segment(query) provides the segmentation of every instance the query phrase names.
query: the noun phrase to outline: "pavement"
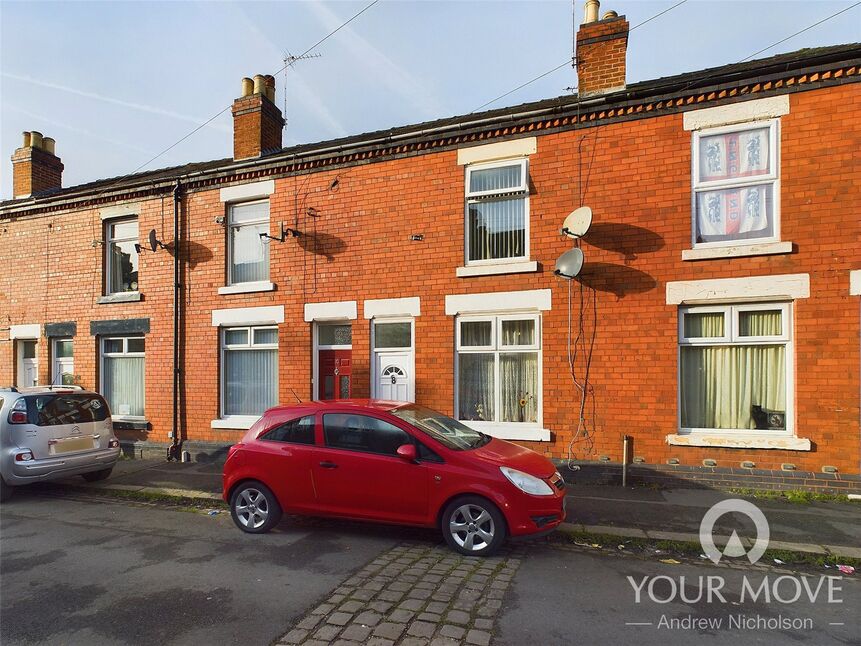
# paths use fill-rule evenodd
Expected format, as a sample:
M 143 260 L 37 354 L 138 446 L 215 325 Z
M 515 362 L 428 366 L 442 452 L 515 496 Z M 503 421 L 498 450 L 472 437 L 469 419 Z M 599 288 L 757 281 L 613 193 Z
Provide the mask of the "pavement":
M 575 483 L 569 486 L 565 529 L 629 538 L 699 542 L 699 525 L 706 511 L 720 500 L 739 496 L 720 491 L 704 489 L 658 489 L 642 487 L 584 486 Z M 765 515 L 770 525 L 770 548 L 809 553 L 861 558 L 861 502 L 815 502 L 800 504 L 778 499 L 749 498 Z M 109 489 L 221 501 L 221 463 L 180 463 L 151 460 L 123 460 L 118 462 L 110 479 L 96 483 L 87 483 L 79 478 L 68 479 L 68 484 L 89 489 Z M 750 518 L 728 513 L 717 521 L 715 535 L 729 537 L 735 529 L 739 536 L 755 535 Z

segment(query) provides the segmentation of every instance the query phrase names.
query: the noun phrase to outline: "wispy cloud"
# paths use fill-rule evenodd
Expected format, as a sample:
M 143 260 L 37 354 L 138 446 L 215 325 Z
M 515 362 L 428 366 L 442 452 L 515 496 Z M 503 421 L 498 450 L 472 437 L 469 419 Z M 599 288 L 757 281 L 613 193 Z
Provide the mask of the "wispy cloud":
M 92 99 L 106 103 L 188 122 L 198 125 L 204 122 L 207 118 L 184 114 L 154 106 L 128 101 L 51 82 L 45 81 L 28 76 L 6 72 L 1 72 L 0 76 L 14 80 L 83 97 Z M 222 123 L 212 122 L 207 127 L 224 132 L 231 132 L 230 128 Z
M 155 154 L 155 151 L 137 146 L 127 142 L 118 140 L 81 128 L 29 111 L 13 104 L 5 103 L 3 109 L 21 114 L 39 122 L 54 126 L 58 128 L 86 136 L 86 137 L 98 139 L 116 146 L 122 147 L 149 155 Z
M 310 114 L 314 117 L 334 136 L 340 137 L 349 134 L 346 129 L 303 78 L 301 74 L 295 66 L 288 70 L 289 80 L 289 87 L 283 88 L 279 92 L 288 92 L 288 111 L 287 118 L 290 119 L 289 110 L 290 102 L 294 101 L 305 106 Z M 255 36 L 254 42 L 266 46 L 270 50 L 269 61 L 281 61 L 286 52 L 270 39 L 248 14 L 240 4 L 232 5 Z M 283 78 L 283 74 L 278 76 Z
M 428 117 L 439 117 L 448 114 L 449 110 L 436 96 L 427 90 L 426 85 L 394 61 L 363 37 L 356 33 L 350 25 L 340 31 L 336 37 L 352 52 L 351 61 L 360 63 L 366 67 L 375 81 L 385 86 L 394 94 L 401 97 L 420 113 Z M 321 2 L 310 2 L 303 5 L 308 8 L 327 30 L 334 30 L 344 21 Z

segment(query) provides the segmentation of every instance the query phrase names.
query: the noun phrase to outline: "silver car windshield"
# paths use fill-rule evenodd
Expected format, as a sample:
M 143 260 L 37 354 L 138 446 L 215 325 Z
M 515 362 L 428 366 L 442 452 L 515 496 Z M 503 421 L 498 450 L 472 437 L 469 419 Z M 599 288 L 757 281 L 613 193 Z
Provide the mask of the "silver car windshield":
M 446 415 L 425 407 L 412 404 L 389 411 L 394 415 L 423 431 L 448 448 L 456 450 L 462 450 L 474 448 L 485 444 L 490 441 L 490 437 L 474 430 Z

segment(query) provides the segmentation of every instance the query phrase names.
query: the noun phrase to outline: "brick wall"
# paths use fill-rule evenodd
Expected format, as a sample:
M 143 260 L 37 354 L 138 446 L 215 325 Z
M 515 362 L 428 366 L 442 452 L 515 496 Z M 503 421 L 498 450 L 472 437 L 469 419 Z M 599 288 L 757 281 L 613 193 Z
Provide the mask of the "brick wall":
M 581 300 L 592 292 L 552 276 L 553 263 L 572 243 L 557 234 L 565 215 L 582 203 L 593 207 L 594 225 L 582 245 L 586 258 L 583 281 L 596 290 L 597 322 L 590 377 L 595 396 L 586 406 L 594 447 L 576 441 L 573 454 L 577 459 L 621 461 L 622 434 L 633 436 L 633 454 L 656 466 L 676 457 L 682 466 L 698 466 L 709 457 L 721 468 L 737 467 L 742 460 L 753 460 L 759 470 L 779 470 L 782 463 L 794 463 L 801 472 L 819 472 L 824 464 L 837 467 L 841 474 L 859 474 L 859 303 L 849 295 L 848 270 L 861 267 L 861 228 L 857 213 L 859 177 L 857 123 L 861 103 L 856 84 L 791 94 L 791 113 L 781 118 L 781 238 L 796 245 L 792 254 L 685 262 L 680 253 L 691 246 L 691 137 L 677 114 L 541 135 L 530 161 L 530 247 L 540 271 L 526 274 L 457 278 L 454 270 L 463 264 L 463 169 L 452 150 L 278 178 L 271 200 L 271 234 L 297 221 L 303 236 L 270 245 L 272 293 L 217 295 L 225 275 L 225 229 L 214 221 L 225 212 L 216 189 L 186 195 L 183 215 L 190 256 L 185 268 L 185 436 L 200 442 L 234 442 L 244 432 L 209 428 L 218 413 L 218 330 L 211 325 L 212 309 L 283 304 L 286 320 L 279 328 L 280 400 L 311 397 L 312 327 L 303 320 L 303 303 L 348 300 L 359 302 L 359 318 L 353 322 L 353 396 L 369 395 L 370 329 L 361 308 L 365 299 L 420 296 L 422 311 L 415 324 L 417 402 L 453 413 L 454 319 L 444 312 L 445 295 L 551 288 L 553 309 L 542 314 L 544 426 L 553 432 L 552 442 L 525 444 L 550 457 L 565 460 L 578 423 L 579 395 L 567 367 L 568 286 L 576 328 Z M 812 452 L 667 446 L 665 436 L 677 429 L 677 307 L 666 305 L 665 288 L 667 281 L 789 274 L 809 273 L 812 296 L 796 301 L 794 333 L 797 434 L 813 441 Z M 97 347 L 89 332 L 90 319 L 151 317 L 153 330 L 147 337 L 146 409 L 153 428 L 134 437 L 164 444 L 170 427 L 172 257 L 166 251 L 142 254 L 140 272 L 141 303 L 96 305 L 101 281 L 101 250 L 90 243 L 100 236 L 97 210 L 1 222 L 0 328 L 0 384 L 13 381 L 13 344 L 8 341 L 8 324 L 76 320 L 75 361 L 84 386 L 97 385 Z M 154 227 L 165 240 L 172 239 L 172 203 L 169 197 L 141 202 L 141 237 Z M 45 342 L 39 348 L 42 371 L 48 368 Z M 583 375 L 585 351 L 578 353 L 577 376 Z M 586 315 L 587 338 L 592 329 L 591 310 Z M 410 241 L 412 233 L 423 233 L 423 241 Z

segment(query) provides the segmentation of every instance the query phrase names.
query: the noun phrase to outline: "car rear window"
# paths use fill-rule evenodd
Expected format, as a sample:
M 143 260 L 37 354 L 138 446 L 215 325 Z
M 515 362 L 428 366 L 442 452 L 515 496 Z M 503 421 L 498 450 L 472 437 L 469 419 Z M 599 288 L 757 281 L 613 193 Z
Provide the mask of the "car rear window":
M 97 422 L 106 420 L 109 416 L 108 406 L 102 398 L 96 395 L 88 394 L 52 394 L 54 393 L 27 397 L 29 418 L 31 423 L 39 426 L 48 426 Z

